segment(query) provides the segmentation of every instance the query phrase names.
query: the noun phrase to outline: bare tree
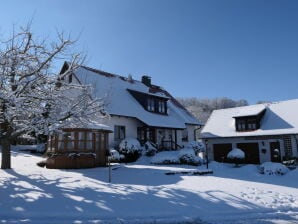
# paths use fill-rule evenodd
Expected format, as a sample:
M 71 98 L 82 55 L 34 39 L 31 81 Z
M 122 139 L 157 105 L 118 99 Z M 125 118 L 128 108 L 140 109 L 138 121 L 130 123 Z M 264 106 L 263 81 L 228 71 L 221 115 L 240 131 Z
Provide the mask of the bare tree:
M 30 25 L 26 27 L 22 27 L 7 40 L 0 43 L 0 137 L 2 148 L 2 158 L 1 169 L 7 169 L 11 168 L 11 153 L 10 146 L 18 137 L 24 134 L 48 134 L 56 131 L 61 127 L 69 125 L 75 121 L 85 123 L 97 117 L 102 117 L 102 112 L 104 109 L 103 101 L 99 99 L 92 99 L 91 94 L 92 90 L 90 86 L 69 83 L 62 80 L 67 76 L 82 63 L 82 58 L 80 53 L 72 54 L 69 49 L 74 46 L 75 41 L 71 40 L 62 33 L 57 33 L 57 41 L 49 43 L 45 40 L 40 41 L 36 39 L 30 29 Z M 67 69 L 62 73 L 53 72 L 55 66 L 60 60 L 69 60 Z

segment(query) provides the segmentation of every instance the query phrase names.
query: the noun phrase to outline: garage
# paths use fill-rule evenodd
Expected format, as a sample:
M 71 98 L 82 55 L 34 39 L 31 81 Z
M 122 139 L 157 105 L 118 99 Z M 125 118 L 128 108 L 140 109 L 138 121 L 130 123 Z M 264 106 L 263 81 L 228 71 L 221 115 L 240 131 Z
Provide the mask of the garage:
M 259 144 L 257 143 L 238 143 L 237 145 L 237 149 L 238 148 L 245 152 L 245 160 L 247 164 L 258 164 L 260 163 L 259 152 Z
M 228 143 L 224 144 L 213 144 L 214 156 L 214 160 L 218 162 L 227 162 L 227 155 L 232 149 L 232 144 Z

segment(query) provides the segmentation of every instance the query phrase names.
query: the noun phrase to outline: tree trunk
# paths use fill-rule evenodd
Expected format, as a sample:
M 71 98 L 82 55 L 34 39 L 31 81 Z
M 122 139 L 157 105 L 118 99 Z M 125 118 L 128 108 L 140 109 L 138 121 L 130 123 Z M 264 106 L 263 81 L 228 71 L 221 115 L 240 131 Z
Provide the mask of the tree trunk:
M 2 132 L 5 134 L 1 136 L 2 154 L 1 169 L 11 169 L 11 137 L 12 131 L 10 127 L 9 122 L 5 121 L 1 124 Z
M 2 150 L 2 154 L 1 169 L 10 169 L 11 167 L 11 150 L 10 146 L 11 146 L 9 138 L 3 137 L 1 140 Z

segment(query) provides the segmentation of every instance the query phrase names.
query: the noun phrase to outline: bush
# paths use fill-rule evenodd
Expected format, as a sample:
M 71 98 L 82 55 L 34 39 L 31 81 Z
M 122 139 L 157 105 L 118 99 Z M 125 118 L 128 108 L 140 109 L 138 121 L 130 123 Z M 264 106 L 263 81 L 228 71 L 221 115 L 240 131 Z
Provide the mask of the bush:
M 152 158 L 151 163 L 154 164 L 179 164 L 180 162 L 179 158 L 178 157 L 178 152 L 174 151 L 163 151 L 158 153 Z
M 119 152 L 125 156 L 123 157 L 125 157 L 123 161 L 126 162 L 134 162 L 141 156 L 141 152 L 142 152 L 140 144 L 138 140 L 133 138 L 126 138 L 120 142 L 119 147 Z
M 145 151 L 145 155 L 148 156 L 154 156 L 156 154 L 157 150 L 156 148 L 151 142 L 147 141 L 144 145 L 145 150 L 143 151 Z
M 181 164 L 194 165 L 201 165 L 203 162 L 201 158 L 195 155 L 195 151 L 191 148 L 187 148 L 179 151 L 179 159 Z
M 187 143 L 186 148 L 192 148 L 197 155 L 200 152 L 205 152 L 206 150 L 205 151 L 205 146 L 203 142 L 199 141 L 191 141 Z
M 286 174 L 289 170 L 286 166 L 280 163 L 266 162 L 262 164 L 261 164 L 259 168 L 259 172 L 262 174 L 271 175 L 282 175 Z
M 180 164 L 195 165 L 199 165 L 203 163 L 203 161 L 200 157 L 196 156 L 193 149 L 191 148 L 186 148 L 179 151 L 165 151 L 157 153 L 153 158 L 152 157 L 151 163 L 156 164 Z
M 243 164 L 245 161 L 245 154 L 242 150 L 238 148 L 235 148 L 233 149 L 229 152 L 227 156 L 228 162 L 234 163 L 235 165 L 236 168 L 237 166 L 238 168 L 239 164 Z
M 119 162 L 123 160 L 125 158 L 124 155 L 120 154 L 117 150 L 113 149 L 110 149 L 109 151 L 109 155 L 108 157 L 111 163 L 112 162 Z

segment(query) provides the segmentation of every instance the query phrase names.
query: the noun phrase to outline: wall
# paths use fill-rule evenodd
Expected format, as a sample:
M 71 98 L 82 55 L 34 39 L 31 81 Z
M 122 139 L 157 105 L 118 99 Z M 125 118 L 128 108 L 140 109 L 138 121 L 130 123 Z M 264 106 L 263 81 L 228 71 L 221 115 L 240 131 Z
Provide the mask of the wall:
M 232 143 L 232 148 L 236 148 L 237 147 L 237 143 L 258 143 L 259 149 L 259 153 L 260 163 L 266 162 L 267 161 L 271 161 L 271 157 L 270 142 L 277 142 L 277 140 L 280 144 L 281 158 L 285 156 L 284 147 L 284 143 L 282 139 L 279 139 L 279 136 L 276 136 L 276 138 L 260 139 L 252 139 L 248 140 L 243 137 L 235 138 L 220 138 L 208 139 L 208 156 L 210 160 L 214 160 L 214 156 L 213 145 L 216 144 Z M 294 136 L 291 136 L 292 148 L 292 156 L 296 156 L 297 158 L 297 142 Z M 298 135 L 297 138 L 298 140 Z M 264 151 L 266 152 L 261 152 Z
M 137 137 L 137 130 L 138 126 L 142 126 L 141 122 L 140 122 L 136 119 L 127 117 L 117 116 L 112 115 L 110 119 L 105 119 L 103 123 L 111 127 L 113 131 L 115 125 L 124 126 L 125 126 L 125 133 L 126 137 L 138 138 Z M 114 139 L 114 133 L 111 133 L 109 136 L 109 147 L 117 147 L 119 143 L 115 142 Z

